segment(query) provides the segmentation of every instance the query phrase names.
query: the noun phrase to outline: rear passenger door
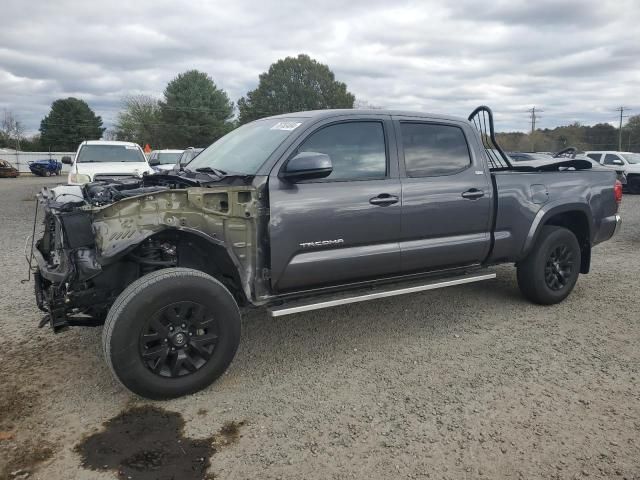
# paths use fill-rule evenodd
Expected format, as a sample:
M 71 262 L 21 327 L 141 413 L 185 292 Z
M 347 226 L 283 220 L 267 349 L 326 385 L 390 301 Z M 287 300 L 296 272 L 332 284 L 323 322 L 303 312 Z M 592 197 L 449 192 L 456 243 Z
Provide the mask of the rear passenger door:
M 400 244 L 402 268 L 404 272 L 425 271 L 476 264 L 484 260 L 489 250 L 493 195 L 488 172 L 484 161 L 473 154 L 478 148 L 470 148 L 469 142 L 478 142 L 470 127 L 463 123 L 435 121 L 433 122 L 399 117 L 394 120 L 398 140 L 403 203 L 402 232 Z
M 399 239 L 401 223 L 401 196 L 393 127 L 389 115 L 374 116 L 352 116 L 328 120 L 314 126 L 299 139 L 272 170 L 269 180 L 271 272 L 271 284 L 275 291 L 287 291 L 375 278 L 396 273 L 400 271 Z M 291 183 L 278 177 L 278 173 L 288 160 L 300 152 L 315 152 L 328 154 L 332 161 L 333 172 L 327 178 Z

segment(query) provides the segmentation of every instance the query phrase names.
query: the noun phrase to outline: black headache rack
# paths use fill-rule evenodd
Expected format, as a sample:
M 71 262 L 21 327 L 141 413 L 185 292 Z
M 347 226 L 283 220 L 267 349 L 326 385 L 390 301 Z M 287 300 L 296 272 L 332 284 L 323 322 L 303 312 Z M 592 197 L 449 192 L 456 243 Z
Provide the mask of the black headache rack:
M 490 169 L 492 171 L 510 170 L 512 167 L 510 160 L 499 145 L 496 139 L 492 112 L 490 108 L 486 106 L 479 106 L 469 115 L 468 120 L 473 124 L 480 134 L 482 143 L 487 155 Z

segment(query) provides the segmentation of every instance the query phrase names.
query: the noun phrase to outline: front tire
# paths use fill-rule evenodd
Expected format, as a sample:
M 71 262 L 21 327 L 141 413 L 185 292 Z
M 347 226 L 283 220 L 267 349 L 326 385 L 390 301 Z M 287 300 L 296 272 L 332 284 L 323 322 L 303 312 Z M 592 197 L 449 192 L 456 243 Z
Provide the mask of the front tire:
M 208 386 L 225 372 L 235 355 L 240 339 L 240 315 L 238 307 L 232 295 L 219 281 L 200 271 L 183 268 L 168 268 L 153 272 L 133 282 L 117 297 L 106 318 L 102 338 L 105 358 L 113 374 L 126 388 L 143 397 L 156 400 L 173 398 L 196 392 Z
M 536 244 L 525 260 L 519 263 L 517 267 L 517 278 L 519 287 L 524 296 L 534 303 L 548 305 L 559 303 L 571 293 L 577 281 L 581 263 L 581 250 L 576 236 L 569 230 L 563 227 L 553 226 L 543 226 Z

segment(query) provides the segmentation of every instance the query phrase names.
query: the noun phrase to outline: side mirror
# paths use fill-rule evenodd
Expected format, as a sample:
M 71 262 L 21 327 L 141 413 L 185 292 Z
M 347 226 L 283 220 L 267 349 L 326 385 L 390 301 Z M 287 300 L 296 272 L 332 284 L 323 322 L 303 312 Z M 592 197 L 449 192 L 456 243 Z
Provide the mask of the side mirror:
M 304 180 L 324 178 L 328 176 L 332 173 L 332 165 L 331 158 L 327 154 L 315 152 L 301 152 L 289 160 L 285 166 L 284 170 L 280 172 L 280 178 L 293 182 Z
M 158 158 L 157 157 L 153 159 L 150 159 L 148 163 L 149 163 L 150 166 L 155 166 L 160 165 L 160 162 Z
M 612 162 L 613 165 L 617 165 L 621 166 L 625 164 L 624 163 L 622 160 L 618 159 L 614 159 Z
M 71 165 L 72 164 L 72 160 L 70 156 L 63 156 L 61 160 L 63 164 Z

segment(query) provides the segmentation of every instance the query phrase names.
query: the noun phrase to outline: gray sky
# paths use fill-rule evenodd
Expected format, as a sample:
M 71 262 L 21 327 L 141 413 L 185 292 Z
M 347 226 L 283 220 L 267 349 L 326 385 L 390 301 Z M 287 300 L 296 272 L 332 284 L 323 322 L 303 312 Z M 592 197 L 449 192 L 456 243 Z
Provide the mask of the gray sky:
M 631 113 L 640 113 L 640 0 L 478 1 L 279 0 L 185 1 L 181 2 L 113 0 L 102 2 L 61 0 L 3 0 L 0 34 L 0 108 L 11 109 L 33 134 L 54 99 L 71 96 L 83 98 L 110 127 L 125 95 L 143 93 L 159 97 L 168 81 L 184 70 L 195 68 L 208 72 L 219 87 L 225 89 L 234 102 L 257 84 L 259 74 L 280 58 L 304 52 L 328 65 L 358 98 L 376 106 L 465 115 L 480 103 L 494 108 L 500 130 L 527 130 L 529 123 L 527 111 L 533 104 L 544 110 L 537 124 L 543 128 L 578 121 L 588 124 L 615 121 L 617 105 L 634 107 Z

